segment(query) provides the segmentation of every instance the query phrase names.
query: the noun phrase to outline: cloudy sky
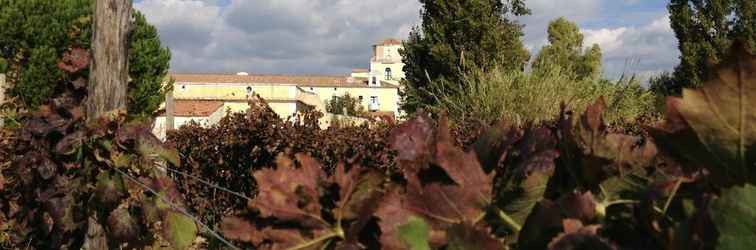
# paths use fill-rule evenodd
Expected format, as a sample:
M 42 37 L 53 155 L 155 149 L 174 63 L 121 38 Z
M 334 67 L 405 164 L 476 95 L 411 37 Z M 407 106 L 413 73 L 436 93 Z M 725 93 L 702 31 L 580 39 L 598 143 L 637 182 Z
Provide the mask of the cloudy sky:
M 371 54 L 370 45 L 387 37 L 406 38 L 411 27 L 419 23 L 420 4 L 414 0 L 135 0 L 135 8 L 143 12 L 158 29 L 164 44 L 173 51 L 172 68 L 173 72 L 216 73 L 230 73 L 237 72 L 289 74 L 348 74 L 352 68 L 366 68 Z M 546 28 L 550 20 L 563 16 L 578 23 L 586 38 L 586 46 L 598 42 L 604 53 L 604 68 L 606 77 L 615 77 L 623 72 L 648 75 L 671 69 L 678 63 L 676 40 L 669 26 L 665 0 L 525 0 L 533 15 L 518 19 L 525 25 L 525 44 L 534 53 L 546 43 Z

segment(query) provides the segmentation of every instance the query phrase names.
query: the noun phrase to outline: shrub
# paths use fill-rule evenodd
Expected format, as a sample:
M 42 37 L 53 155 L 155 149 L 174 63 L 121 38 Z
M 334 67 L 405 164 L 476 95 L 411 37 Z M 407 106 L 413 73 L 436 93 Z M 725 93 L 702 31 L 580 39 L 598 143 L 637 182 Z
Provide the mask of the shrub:
M 364 108 L 360 102 L 360 100 L 351 96 L 347 93 L 342 96 L 335 96 L 330 99 L 326 104 L 326 111 L 330 113 L 335 114 L 353 116 L 362 116 L 365 112 Z
M 434 93 L 451 93 L 434 96 L 439 104 L 428 108 L 434 112 L 448 111 L 450 118 L 456 122 L 469 119 L 483 121 L 488 123 L 502 119 L 518 124 L 548 120 L 558 114 L 561 103 L 565 103 L 570 110 L 581 111 L 594 100 L 601 96 L 605 96 L 610 104 L 606 117 L 610 123 L 621 123 L 630 122 L 638 117 L 653 111 L 653 94 L 645 90 L 633 79 L 622 79 L 616 82 L 612 82 L 605 80 L 577 80 L 561 71 L 557 66 L 539 73 L 508 72 L 496 70 L 486 72 L 482 71 L 476 71 L 463 77 L 464 85 L 447 83 L 437 84 L 443 88 L 450 88 L 450 90 L 438 91 L 430 91 Z

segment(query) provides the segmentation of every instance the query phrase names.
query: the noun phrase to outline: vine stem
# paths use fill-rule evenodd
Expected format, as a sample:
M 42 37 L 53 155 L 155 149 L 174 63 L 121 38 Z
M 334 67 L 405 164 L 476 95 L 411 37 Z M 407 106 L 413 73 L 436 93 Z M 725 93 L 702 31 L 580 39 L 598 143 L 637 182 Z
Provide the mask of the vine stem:
M 503 211 L 500 209 L 495 209 L 497 210 L 497 214 L 499 218 L 514 230 L 518 232 L 521 230 L 522 226 L 515 221 L 508 215 Z
M 323 241 L 328 240 L 335 237 L 343 237 L 343 233 L 344 232 L 339 229 L 335 230 L 337 231 L 333 231 L 327 234 L 302 244 L 293 247 L 288 250 L 295 250 L 306 249 L 311 247 Z
M 623 204 L 636 204 L 640 203 L 640 201 L 634 200 L 613 200 L 615 201 L 608 202 L 604 205 L 607 207 L 614 205 Z
M 667 199 L 664 206 L 662 210 L 662 214 L 666 214 L 667 211 L 673 199 L 676 195 L 681 184 L 683 180 L 682 178 L 678 178 L 678 180 L 676 181 L 671 194 L 670 195 Z

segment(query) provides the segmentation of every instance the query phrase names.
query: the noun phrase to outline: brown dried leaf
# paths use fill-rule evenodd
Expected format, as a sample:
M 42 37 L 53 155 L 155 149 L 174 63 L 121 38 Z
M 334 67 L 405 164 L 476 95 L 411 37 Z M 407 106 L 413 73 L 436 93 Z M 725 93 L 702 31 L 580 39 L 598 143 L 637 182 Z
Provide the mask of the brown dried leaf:
M 707 81 L 700 89 L 684 89 L 682 98 L 668 98 L 668 115 L 666 123 L 662 126 L 651 129 L 651 133 L 666 151 L 682 160 L 707 168 L 711 174 L 711 179 L 716 183 L 727 185 L 735 185 L 747 182 L 756 183 L 756 132 L 756 104 L 752 99 L 756 92 L 756 55 L 746 49 L 744 44 L 736 43 L 725 60 L 715 70 L 714 79 Z

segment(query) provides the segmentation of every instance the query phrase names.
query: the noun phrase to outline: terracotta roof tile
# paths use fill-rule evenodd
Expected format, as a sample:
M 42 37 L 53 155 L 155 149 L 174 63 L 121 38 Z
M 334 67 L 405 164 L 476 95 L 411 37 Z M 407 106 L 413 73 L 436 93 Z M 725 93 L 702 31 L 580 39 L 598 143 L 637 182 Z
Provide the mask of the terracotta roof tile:
M 356 87 L 367 87 L 367 78 L 355 78 L 347 76 L 302 75 L 244 75 L 222 74 L 172 74 L 173 79 L 178 83 L 207 84 L 217 84 L 221 83 L 226 84 L 289 84 L 301 86 L 311 86 Z M 396 86 L 382 81 L 382 86 L 390 88 L 395 88 Z
M 378 45 L 401 45 L 401 41 L 397 39 L 393 38 L 389 38 L 384 40 Z
M 224 103 L 220 101 L 208 101 L 186 100 L 175 100 L 175 108 L 174 115 L 178 117 L 205 117 L 209 116 L 215 112 L 219 109 L 223 107 Z

